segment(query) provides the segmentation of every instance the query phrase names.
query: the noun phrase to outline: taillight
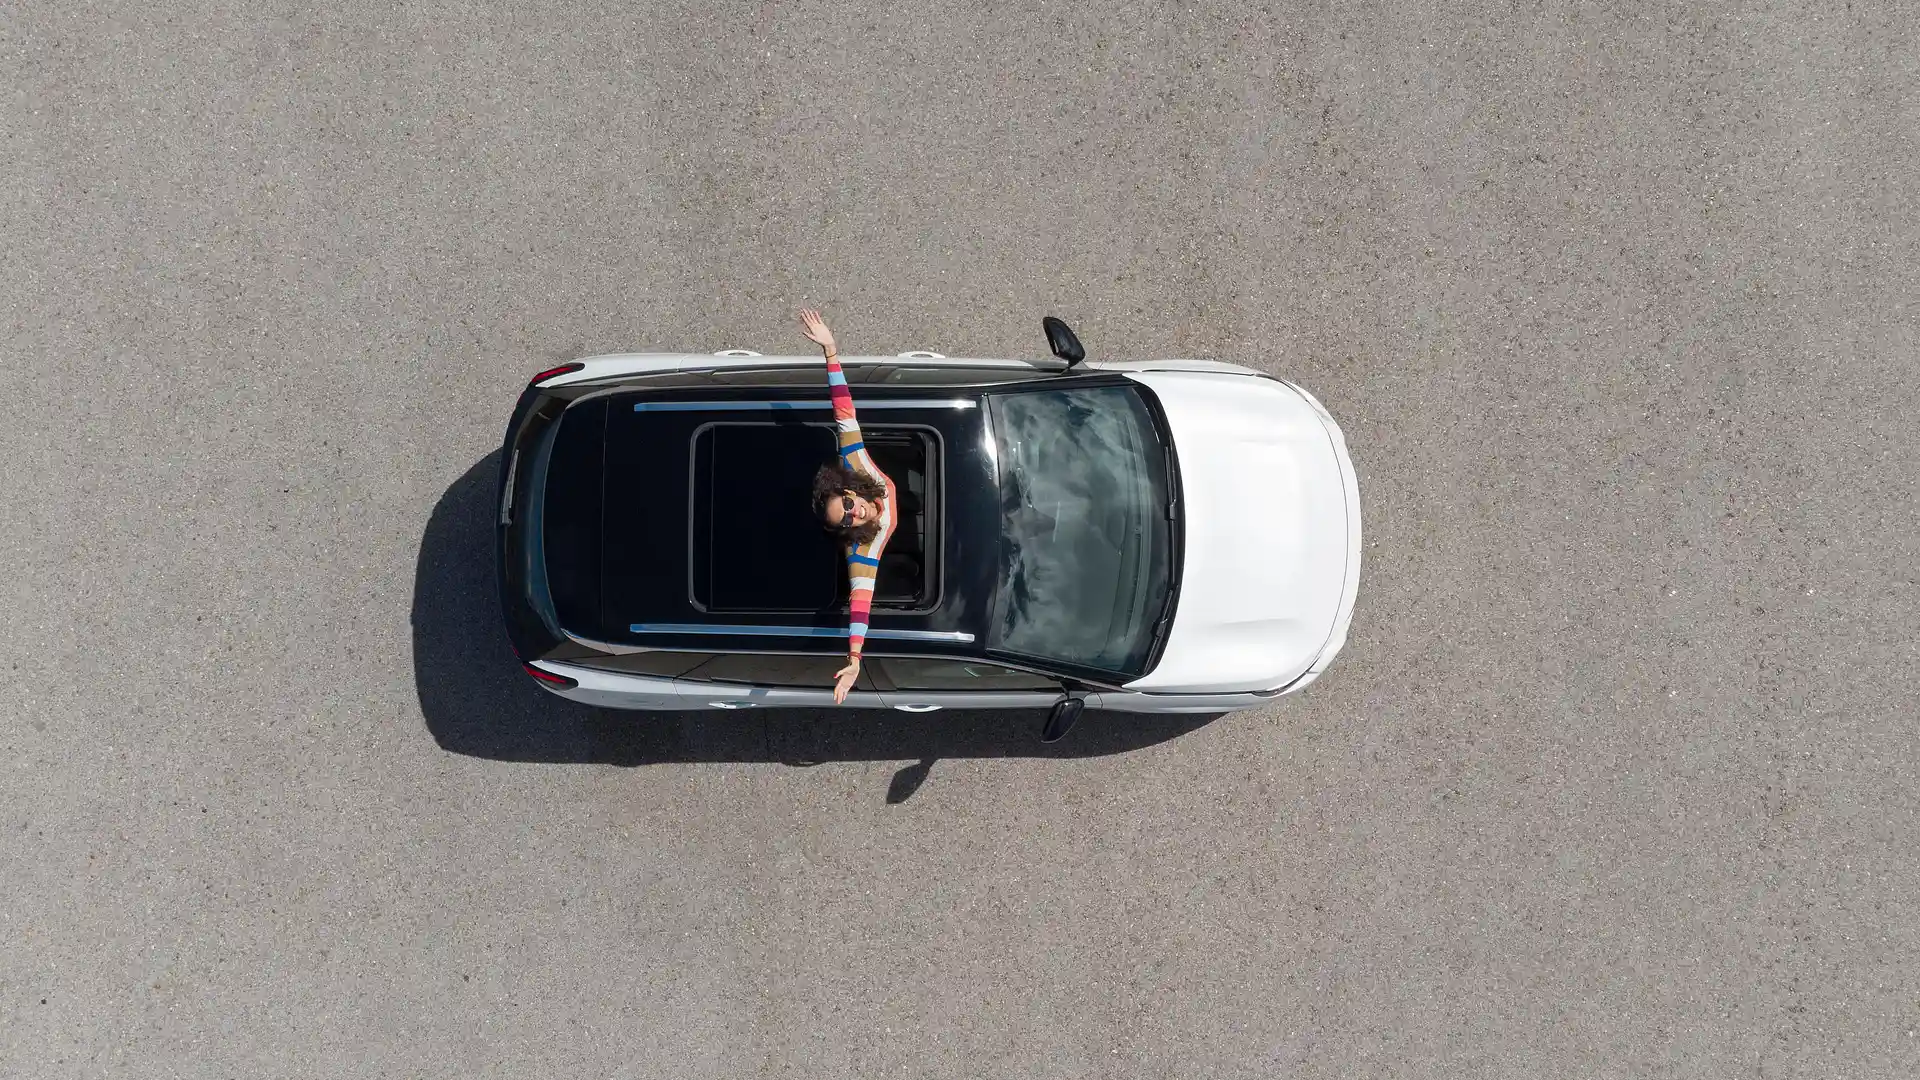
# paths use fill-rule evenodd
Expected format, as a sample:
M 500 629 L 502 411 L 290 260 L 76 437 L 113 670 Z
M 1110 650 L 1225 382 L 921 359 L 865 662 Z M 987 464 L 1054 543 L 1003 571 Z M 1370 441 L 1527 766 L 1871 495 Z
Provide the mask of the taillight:
M 561 375 L 583 370 L 584 364 L 580 362 L 571 362 L 543 371 L 533 377 L 528 385 L 537 385 L 548 379 Z
M 571 689 L 578 685 L 577 680 L 541 669 L 529 664 L 522 664 L 527 673 L 537 680 L 562 689 Z

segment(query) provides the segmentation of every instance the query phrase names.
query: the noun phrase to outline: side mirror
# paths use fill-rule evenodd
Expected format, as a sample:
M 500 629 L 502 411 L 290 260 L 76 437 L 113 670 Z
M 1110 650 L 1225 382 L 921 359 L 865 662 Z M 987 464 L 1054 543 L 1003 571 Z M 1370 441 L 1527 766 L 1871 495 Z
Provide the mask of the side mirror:
M 1054 355 L 1063 360 L 1071 367 L 1080 364 L 1085 358 L 1084 349 L 1074 333 L 1062 320 L 1051 316 L 1043 317 L 1043 327 L 1050 349 Z
M 1043 727 L 1041 738 L 1042 743 L 1056 743 L 1071 729 L 1084 711 L 1085 699 L 1077 697 L 1069 697 L 1061 700 L 1054 705 Z

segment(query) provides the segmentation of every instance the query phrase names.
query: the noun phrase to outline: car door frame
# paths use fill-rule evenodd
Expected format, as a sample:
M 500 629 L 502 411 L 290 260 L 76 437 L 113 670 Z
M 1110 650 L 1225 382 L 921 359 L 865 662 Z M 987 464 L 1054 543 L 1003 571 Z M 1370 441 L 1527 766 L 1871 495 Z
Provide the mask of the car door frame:
M 877 709 L 887 707 L 889 700 L 878 688 L 874 678 L 864 667 L 843 705 L 835 705 L 832 685 L 824 687 L 776 686 L 697 679 L 698 667 L 674 680 L 677 695 L 699 700 L 708 707 L 722 710 L 756 708 L 808 708 L 839 707 Z M 752 653 L 740 652 L 716 653 L 716 657 L 734 657 L 754 655 L 805 656 L 824 656 L 824 654 L 781 650 L 766 650 Z
M 1088 707 L 1107 711 L 1153 714 L 1179 714 L 1222 713 L 1258 707 L 1273 702 L 1279 695 L 1275 692 L 1221 693 L 1148 693 L 1136 691 L 1101 689 L 1088 696 Z
M 1022 668 L 995 660 L 971 660 L 967 657 L 945 656 L 908 657 L 880 655 L 869 659 L 877 662 L 874 674 L 875 683 L 894 711 L 913 713 L 927 713 L 951 709 L 1047 709 L 1071 694 L 1070 688 L 1055 676 Z M 971 690 L 951 689 L 931 690 L 901 689 L 894 683 L 886 666 L 888 660 L 911 658 L 953 663 L 976 662 L 1016 670 L 1061 683 L 1058 689 L 1047 690 L 1027 689 Z

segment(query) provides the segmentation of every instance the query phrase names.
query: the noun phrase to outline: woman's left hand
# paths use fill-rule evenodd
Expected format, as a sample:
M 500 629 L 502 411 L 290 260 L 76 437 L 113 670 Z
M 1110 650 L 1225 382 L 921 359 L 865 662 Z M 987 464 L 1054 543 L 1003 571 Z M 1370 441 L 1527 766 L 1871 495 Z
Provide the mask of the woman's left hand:
M 848 694 L 859 674 L 861 661 L 859 657 L 850 657 L 849 663 L 836 673 L 836 681 L 834 691 L 834 699 L 836 704 L 843 704 Z
M 803 309 L 799 312 L 804 335 L 810 340 L 821 346 L 827 353 L 834 353 L 836 348 L 834 336 L 818 312 L 813 309 Z

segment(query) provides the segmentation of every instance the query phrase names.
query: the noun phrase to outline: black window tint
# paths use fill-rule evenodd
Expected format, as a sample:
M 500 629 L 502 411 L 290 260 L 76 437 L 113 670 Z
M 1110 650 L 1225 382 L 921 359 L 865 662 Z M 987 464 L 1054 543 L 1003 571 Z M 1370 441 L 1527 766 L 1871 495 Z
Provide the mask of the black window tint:
M 834 430 L 816 424 L 722 423 L 707 426 L 695 440 L 693 466 L 691 592 L 696 601 L 718 611 L 814 611 L 831 605 L 846 579 L 846 563 L 838 542 L 821 528 L 809 501 L 815 470 L 836 458 Z
M 1061 684 L 1057 681 L 1037 674 L 983 662 L 925 658 L 890 657 L 880 661 L 888 678 L 899 690 L 991 691 L 996 690 L 1061 690 Z
M 535 456 L 536 480 L 544 484 L 537 506 L 541 512 L 540 537 L 543 542 L 541 571 L 549 583 L 553 607 L 561 626 L 591 635 L 599 632 L 602 547 L 602 460 L 607 401 L 603 398 L 577 404 L 564 411 L 548 457 Z
M 717 656 L 689 674 L 689 678 L 705 681 L 802 688 L 832 688 L 835 673 L 846 664 L 845 654 L 734 654 Z
M 865 433 L 866 446 L 875 463 L 894 483 L 899 501 L 896 508 L 898 527 L 883 553 L 877 576 L 874 602 L 879 606 L 911 609 L 930 604 L 938 590 L 939 548 L 927 539 L 938 534 L 940 464 L 937 458 L 938 443 L 932 431 L 873 427 Z M 839 600 L 846 600 L 843 575 Z
M 580 666 L 618 673 L 672 678 L 681 676 L 713 658 L 711 653 L 658 650 L 650 650 L 641 652 L 565 661 Z

